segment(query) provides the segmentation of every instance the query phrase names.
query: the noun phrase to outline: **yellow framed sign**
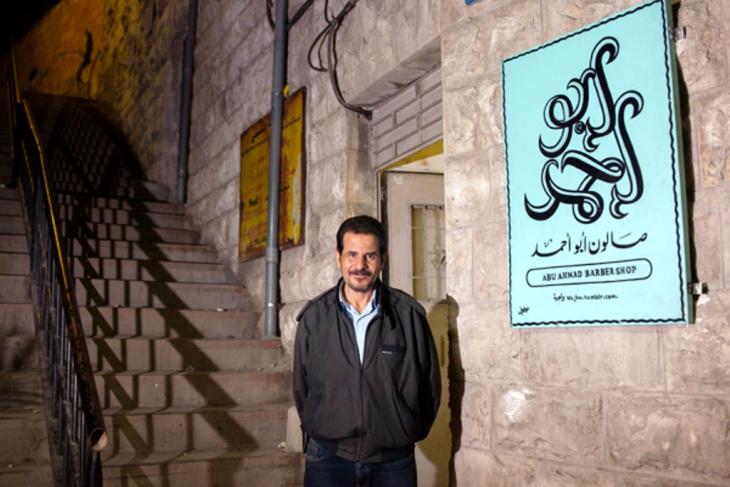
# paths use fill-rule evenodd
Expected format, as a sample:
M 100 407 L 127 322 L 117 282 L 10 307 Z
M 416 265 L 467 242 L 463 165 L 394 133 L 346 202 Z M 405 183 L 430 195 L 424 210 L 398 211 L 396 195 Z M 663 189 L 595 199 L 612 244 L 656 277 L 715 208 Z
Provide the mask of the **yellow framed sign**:
M 239 254 L 241 262 L 263 256 L 265 252 L 267 231 L 269 150 L 271 127 L 271 113 L 252 125 L 242 133 L 240 141 L 241 166 L 240 171 L 240 213 Z M 279 205 L 279 247 L 284 249 L 303 244 L 305 155 L 304 148 L 304 125 L 305 89 L 302 88 L 285 100 L 283 114 Z

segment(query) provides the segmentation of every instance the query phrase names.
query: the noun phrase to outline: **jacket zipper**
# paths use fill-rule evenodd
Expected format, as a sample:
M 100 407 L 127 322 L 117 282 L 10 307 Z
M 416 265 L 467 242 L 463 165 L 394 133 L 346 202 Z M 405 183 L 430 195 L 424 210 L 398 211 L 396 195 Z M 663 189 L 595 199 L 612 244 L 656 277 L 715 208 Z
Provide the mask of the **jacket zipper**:
M 364 440 L 364 435 L 363 428 L 365 416 L 364 407 L 365 403 L 363 390 L 364 372 L 364 366 L 368 359 L 368 354 L 373 354 L 372 350 L 368 350 L 367 344 L 368 340 L 367 338 L 370 333 L 374 325 L 378 325 L 381 319 L 381 310 L 379 310 L 377 314 L 373 317 L 368 325 L 365 335 L 365 346 L 362 363 L 360 363 L 359 372 L 359 395 L 360 409 L 358 435 L 358 451 L 357 455 L 358 461 L 362 461 L 362 452 Z
M 364 420 L 363 405 L 363 378 L 365 357 L 363 355 L 363 361 L 359 364 L 358 391 L 359 406 L 358 417 L 358 425 L 357 432 L 358 436 L 357 453 L 356 457 L 359 462 L 361 460 L 363 444 L 363 424 Z M 341 309 L 340 313 L 342 317 L 349 326 L 352 331 L 352 335 L 355 352 L 355 359 L 359 361 L 359 353 L 354 328 L 354 324 L 351 318 L 345 311 Z M 366 333 L 366 343 L 367 341 L 367 331 Z
M 368 351 L 367 344 L 367 336 L 371 331 L 373 323 L 381 319 L 382 310 L 379 310 L 368 325 L 365 336 L 365 349 L 363 355 L 363 359 L 359 366 L 358 390 L 359 402 L 359 413 L 358 438 L 357 457 L 358 461 L 362 461 L 362 454 L 364 439 L 363 427 L 364 421 L 364 400 L 363 385 L 364 365 L 367 360 L 367 355 Z M 355 338 L 353 322 L 347 314 L 341 311 L 349 322 L 350 326 L 353 331 L 352 337 Z M 358 347 L 355 339 L 355 347 L 356 357 L 359 361 Z
M 363 435 L 364 412 L 363 385 L 363 364 L 361 364 L 359 370 L 359 410 L 360 408 L 359 415 L 358 438 L 358 446 L 357 457 L 358 461 L 362 461 Z
M 370 329 L 369 325 L 365 335 L 365 348 L 363 351 L 363 358 L 359 365 L 358 389 L 359 403 L 359 411 L 358 440 L 357 457 L 358 461 L 362 461 L 362 455 L 364 436 L 363 430 L 364 420 L 364 390 L 363 386 L 364 376 L 364 364 L 366 360 L 367 346 L 367 333 Z M 357 343 L 355 343 L 356 354 L 358 352 L 357 347 Z M 352 336 L 355 336 L 354 332 Z

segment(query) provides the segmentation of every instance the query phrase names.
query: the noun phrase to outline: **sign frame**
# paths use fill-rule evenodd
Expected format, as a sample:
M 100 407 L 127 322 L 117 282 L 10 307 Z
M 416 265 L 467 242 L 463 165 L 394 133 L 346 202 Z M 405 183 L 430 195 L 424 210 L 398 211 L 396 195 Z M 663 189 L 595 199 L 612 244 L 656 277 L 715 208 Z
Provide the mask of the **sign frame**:
M 503 112 L 508 216 L 510 326 L 517 328 L 624 325 L 684 324 L 693 322 L 692 300 L 689 291 L 689 245 L 683 153 L 679 118 L 678 83 L 674 46 L 669 33 L 672 12 L 668 0 L 651 0 L 502 61 Z M 647 42 L 654 49 L 661 50 L 661 58 L 652 58 Z
M 243 262 L 264 256 L 266 245 L 268 206 L 268 186 L 269 146 L 271 131 L 271 112 L 244 130 L 240 138 L 239 242 L 239 260 Z M 279 223 L 279 248 L 284 250 L 304 244 L 306 188 L 306 87 L 302 87 L 284 101 L 282 124 L 282 148 L 281 153 Z

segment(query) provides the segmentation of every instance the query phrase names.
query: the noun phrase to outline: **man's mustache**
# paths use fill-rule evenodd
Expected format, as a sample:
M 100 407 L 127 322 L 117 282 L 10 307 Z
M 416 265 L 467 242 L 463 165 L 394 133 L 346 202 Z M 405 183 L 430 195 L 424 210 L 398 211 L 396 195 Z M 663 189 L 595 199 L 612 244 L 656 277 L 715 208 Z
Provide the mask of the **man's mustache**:
M 351 276 L 352 275 L 361 276 L 371 276 L 372 274 L 372 272 L 367 269 L 363 269 L 359 270 L 354 270 L 350 271 Z

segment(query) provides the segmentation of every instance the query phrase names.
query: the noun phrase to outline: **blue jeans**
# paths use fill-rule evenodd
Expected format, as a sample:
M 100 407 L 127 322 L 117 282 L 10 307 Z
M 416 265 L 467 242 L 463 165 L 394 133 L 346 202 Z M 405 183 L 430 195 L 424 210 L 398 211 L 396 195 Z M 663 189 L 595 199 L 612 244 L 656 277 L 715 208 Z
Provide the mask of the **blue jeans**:
M 401 459 L 379 463 L 357 463 L 338 457 L 327 450 L 315 441 L 309 438 L 306 450 L 306 461 L 304 483 L 304 487 L 416 487 L 417 479 L 415 458 L 413 454 Z

